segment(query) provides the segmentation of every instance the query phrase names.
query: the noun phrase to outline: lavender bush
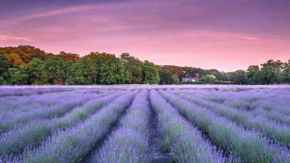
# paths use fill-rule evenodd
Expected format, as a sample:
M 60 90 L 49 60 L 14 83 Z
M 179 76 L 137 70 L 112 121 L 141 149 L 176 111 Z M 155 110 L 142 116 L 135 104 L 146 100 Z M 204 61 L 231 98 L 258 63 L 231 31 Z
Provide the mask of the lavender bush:
M 216 104 L 216 103 L 204 100 L 197 97 L 192 96 L 184 95 L 181 94 L 182 97 L 194 102 L 195 103 L 202 106 L 207 108 L 221 116 L 225 117 L 233 121 L 234 121 L 243 126 L 247 129 L 252 130 L 256 130 L 254 131 L 260 132 L 264 135 L 270 138 L 274 141 L 276 141 L 288 147 L 290 146 L 290 128 L 288 128 L 288 126 L 269 120 L 264 117 L 260 115 L 256 115 L 256 116 L 250 112 L 243 110 L 239 110 L 235 108 L 222 104 Z
M 22 125 L 30 122 L 35 120 L 46 119 L 50 119 L 56 117 L 61 117 L 71 110 L 72 109 L 78 106 L 83 105 L 86 101 L 103 96 L 101 93 L 101 95 L 97 94 L 84 94 L 84 95 L 80 97 L 79 94 L 74 94 L 69 96 L 70 99 L 64 99 L 60 101 L 54 105 L 41 106 L 30 108 L 27 112 L 27 110 L 23 111 L 19 111 L 19 109 L 12 111 L 11 112 L 8 116 L 6 115 L 5 117 L 5 115 L 1 117 L 2 122 L 0 125 L 0 134 L 9 130 L 10 129 L 14 128 L 21 124 Z M 52 99 L 56 97 L 52 96 L 51 96 Z M 60 98 L 58 95 L 56 98 Z
M 138 94 L 137 94 L 131 106 L 128 110 L 126 115 L 120 120 L 120 125 L 119 129 L 112 133 L 109 139 L 105 142 L 104 146 L 100 148 L 98 152 L 96 153 L 92 162 L 108 163 L 109 162 L 147 163 L 151 161 L 148 139 L 149 135 L 148 127 L 150 113 L 149 109 L 148 94 L 148 90 L 144 90 Z
M 93 146 L 108 130 L 111 124 L 117 120 L 119 116 L 130 103 L 136 92 L 130 92 L 118 98 L 115 102 L 110 104 L 94 114 L 88 119 L 79 125 L 70 129 L 66 130 L 62 132 L 59 132 L 46 141 L 41 148 L 31 151 L 25 152 L 21 162 L 37 163 L 42 162 L 79 162 L 82 158 Z
M 290 156 L 288 148 L 283 148 L 276 145 L 270 145 L 268 139 L 261 137 L 259 133 L 254 132 L 246 130 L 234 123 L 209 111 L 205 108 L 193 104 L 172 93 L 168 92 L 161 91 L 161 94 L 173 105 L 177 108 L 181 114 L 189 119 L 192 123 L 196 124 L 199 128 L 208 133 L 208 136 L 217 144 L 218 144 L 229 153 L 232 152 L 235 158 L 239 158 L 244 162 L 254 162 L 258 163 L 265 162 L 290 162 Z
M 203 139 L 201 133 L 195 128 L 188 123 L 184 118 L 180 116 L 178 112 L 159 95 L 156 91 L 152 90 L 150 93 L 150 97 L 153 107 L 156 111 L 158 115 L 158 120 L 160 124 L 160 131 L 163 138 L 163 147 L 165 151 L 172 151 L 172 160 L 176 162 L 189 162 L 187 163 L 196 162 L 219 163 L 225 162 L 227 160 L 221 156 L 221 152 L 216 149 L 215 147 L 211 146 L 209 142 Z
M 71 112 L 67 113 L 64 117 L 60 118 L 56 118 L 48 120 L 42 120 L 34 121 L 20 128 L 17 128 L 6 133 L 1 136 L 0 142 L 0 146 L 4 146 L 7 148 L 0 148 L 0 156 L 4 158 L 12 154 L 16 155 L 22 152 L 26 148 L 33 148 L 41 145 L 41 142 L 45 140 L 48 136 L 50 136 L 59 129 L 65 130 L 68 127 L 74 126 L 81 121 L 85 120 L 89 116 L 102 107 L 110 102 L 120 94 L 118 93 L 112 94 L 104 97 L 91 100 L 83 105 L 84 106 L 73 109 Z

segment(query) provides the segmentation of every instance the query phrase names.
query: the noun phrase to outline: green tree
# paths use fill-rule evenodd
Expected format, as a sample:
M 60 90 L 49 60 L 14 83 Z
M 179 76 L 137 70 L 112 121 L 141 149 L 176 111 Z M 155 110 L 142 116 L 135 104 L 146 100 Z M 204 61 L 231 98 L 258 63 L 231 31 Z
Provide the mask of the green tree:
M 262 66 L 261 71 L 259 74 L 260 85 L 261 84 L 277 84 L 282 82 L 282 67 L 283 63 L 279 60 L 277 61 L 271 60 L 269 60 L 265 63 L 260 65 Z
M 158 84 L 160 80 L 158 71 L 157 70 L 154 64 L 148 61 L 145 61 L 143 65 L 143 83 L 146 84 Z
M 221 72 L 216 69 L 212 69 L 208 70 L 205 70 L 204 73 L 206 74 L 213 75 L 217 78 L 216 79 L 220 81 L 221 80 L 223 80 L 223 76 L 222 76 Z
M 199 68 L 187 67 L 183 67 L 182 70 L 183 70 L 181 75 L 179 74 L 180 77 L 190 78 L 192 77 L 196 77 L 208 75 L 211 74 L 207 71 Z
M 69 74 L 70 79 L 69 80 L 69 84 L 75 84 L 82 85 L 89 84 L 88 77 L 88 59 L 86 58 L 82 58 L 79 60 L 70 67 Z
M 141 84 L 142 82 L 143 72 L 142 67 L 143 63 L 138 59 L 132 56 L 131 57 L 129 53 L 123 53 L 121 56 L 121 60 L 125 66 L 125 67 L 129 74 L 130 79 L 129 83 L 132 84 Z
M 116 58 L 115 60 L 106 62 L 102 64 L 101 69 L 101 84 L 123 84 L 128 83 L 129 79 L 129 75 L 128 71 L 126 71 L 125 67 L 120 60 L 121 59 Z
M 0 76 L 0 85 L 5 85 L 6 83 L 6 82 L 3 77 Z
M 6 77 L 7 81 L 8 84 L 17 85 L 27 85 L 29 82 L 28 77 L 28 73 L 27 75 L 26 69 L 9 68 L 7 72 L 6 72 L 4 76 Z
M 29 79 L 29 83 L 32 84 L 37 84 L 41 85 L 42 84 L 46 84 L 48 77 L 47 73 L 45 69 L 45 65 L 44 61 L 41 60 L 37 58 L 33 58 L 28 64 L 27 66 L 27 70 Z
M 101 67 L 103 62 L 104 62 L 102 58 L 98 57 L 96 58 L 94 58 L 88 65 L 88 81 L 89 79 L 90 83 L 95 84 L 100 84 L 101 82 Z
M 290 58 L 287 63 L 286 61 L 283 65 L 282 79 L 283 83 L 290 83 Z
M 48 78 L 48 82 L 51 84 L 65 84 L 66 80 L 68 66 L 68 62 L 66 62 L 60 58 L 56 57 L 49 57 L 45 62 L 45 68 L 47 72 Z
M 103 64 L 107 64 L 107 63 L 115 61 L 117 58 L 116 56 L 112 54 L 95 52 L 92 52 L 84 57 L 82 57 L 87 59 L 87 65 L 86 70 L 87 68 L 87 77 L 85 77 L 87 80 L 87 84 L 100 84 L 102 83 L 101 68 Z
M 246 72 L 246 76 L 248 79 L 251 85 L 252 84 L 257 84 L 259 83 L 258 78 L 258 74 L 260 70 L 258 65 L 250 65 Z
M 245 71 L 241 70 L 237 70 L 234 75 L 233 83 L 236 84 L 241 84 L 239 85 L 243 84 L 247 84 L 248 82 L 248 80 L 247 80 Z
M 272 83 L 277 84 L 281 84 L 282 82 L 282 77 L 283 65 L 284 63 L 279 60 L 278 60 L 274 62 L 273 69 L 274 73 L 274 77 L 271 82 Z
M 160 84 L 179 84 L 179 78 L 177 74 L 173 74 L 166 70 L 160 70 L 159 72 L 160 80 Z
M 212 75 L 204 75 L 206 76 L 202 76 L 200 80 L 201 81 L 208 83 L 206 84 L 212 83 L 216 81 L 217 81 L 217 80 L 216 76 Z
M 7 73 L 8 69 L 12 67 L 12 64 L 8 61 L 4 55 L 0 55 L 0 76 L 2 76 L 6 71 Z

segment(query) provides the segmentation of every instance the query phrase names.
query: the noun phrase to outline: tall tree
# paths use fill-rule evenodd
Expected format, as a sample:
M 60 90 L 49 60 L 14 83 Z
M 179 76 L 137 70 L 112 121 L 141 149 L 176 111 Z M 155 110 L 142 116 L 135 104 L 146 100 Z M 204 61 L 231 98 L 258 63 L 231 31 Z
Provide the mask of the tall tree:
M 45 68 L 47 72 L 48 78 L 48 82 L 51 84 L 65 84 L 67 69 L 68 63 L 67 63 L 63 60 L 57 57 L 49 57 L 45 62 Z
M 98 57 L 93 59 L 89 62 L 88 67 L 88 75 L 89 73 L 88 78 L 89 82 L 93 84 L 100 84 L 101 82 L 101 67 L 104 61 L 102 58 Z
M 69 84 L 76 84 L 81 85 L 90 84 L 88 80 L 88 63 L 89 63 L 87 58 L 82 58 L 79 60 L 70 67 L 69 74 L 70 78 L 69 79 Z
M 9 84 L 16 85 L 25 85 L 29 84 L 29 80 L 28 75 L 25 68 L 21 69 L 13 68 L 9 68 L 7 72 L 6 72 L 4 76 L 7 80 L 8 85 Z
M 207 70 L 204 70 L 199 68 L 187 67 L 183 67 L 183 72 L 181 76 L 181 77 L 190 78 L 200 76 L 210 75 L 212 73 L 205 71 Z
M 27 70 L 29 79 L 29 83 L 32 84 L 39 84 L 37 85 L 45 84 L 47 83 L 48 77 L 45 67 L 45 62 L 37 58 L 33 58 L 28 64 L 27 66 Z
M 123 84 L 128 83 L 129 79 L 129 75 L 128 71 L 126 71 L 125 67 L 120 60 L 121 59 L 116 58 L 115 60 L 106 62 L 102 64 L 101 69 L 101 84 Z
M 12 64 L 8 61 L 4 55 L 0 55 L 0 76 L 3 76 L 4 73 L 8 71 L 8 69 L 12 67 Z
M 143 72 L 142 67 L 143 63 L 138 59 L 132 56 L 131 57 L 129 53 L 122 53 L 121 58 L 121 60 L 125 66 L 126 70 L 128 71 L 130 80 L 130 84 L 141 84 L 142 82 Z
M 246 76 L 248 79 L 250 83 L 251 84 L 255 84 L 259 83 L 258 78 L 258 74 L 260 70 L 258 65 L 250 65 L 247 70 L 246 72 Z
M 217 79 L 215 75 L 204 75 L 206 76 L 202 76 L 200 80 L 207 83 L 207 84 L 212 83 L 216 81 L 217 81 Z
M 14 52 L 13 52 L 9 54 L 7 56 L 6 54 L 8 61 L 9 59 L 9 62 L 13 64 L 13 66 L 17 67 L 18 68 L 25 66 L 26 64 L 23 60 L 20 55 Z
M 242 70 L 237 70 L 234 75 L 234 78 L 233 83 L 236 84 L 241 84 L 239 85 L 243 84 L 243 85 L 248 83 L 248 81 L 246 77 L 246 72 Z
M 290 58 L 287 63 L 286 61 L 283 65 L 282 80 L 284 83 L 290 83 Z
M 163 69 L 159 71 L 160 80 L 160 84 L 179 84 L 179 78 L 177 74 L 173 74 L 166 70 L 163 70 Z
M 271 60 L 269 60 L 265 63 L 260 65 L 262 66 L 260 76 L 259 76 L 262 83 L 260 84 L 274 84 L 281 83 L 282 79 L 282 67 L 283 63 L 279 60 L 277 61 Z
M 157 70 L 154 64 L 148 61 L 145 61 L 143 65 L 143 83 L 146 84 L 158 84 L 160 80 L 158 71 Z
M 5 79 L 4 78 L 0 76 L 0 85 L 5 85 L 6 83 Z
M 112 54 L 95 52 L 91 52 L 90 54 L 85 56 L 84 58 L 86 58 L 87 62 L 87 80 L 88 84 L 101 84 L 102 82 L 102 69 L 101 69 L 103 64 L 111 63 L 112 62 L 116 61 L 117 57 L 116 56 Z
M 217 79 L 217 80 L 221 81 L 219 80 L 223 80 L 223 77 L 221 73 L 219 73 L 221 72 L 215 69 L 211 69 L 209 70 L 205 70 L 204 73 L 207 74 L 214 75 Z

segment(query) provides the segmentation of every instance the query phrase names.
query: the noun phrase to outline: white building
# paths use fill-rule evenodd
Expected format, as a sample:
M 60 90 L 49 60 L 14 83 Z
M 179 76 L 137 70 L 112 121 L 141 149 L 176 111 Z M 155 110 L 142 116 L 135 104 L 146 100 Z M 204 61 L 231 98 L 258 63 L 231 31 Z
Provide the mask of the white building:
M 182 78 L 182 82 L 199 82 L 199 78 Z

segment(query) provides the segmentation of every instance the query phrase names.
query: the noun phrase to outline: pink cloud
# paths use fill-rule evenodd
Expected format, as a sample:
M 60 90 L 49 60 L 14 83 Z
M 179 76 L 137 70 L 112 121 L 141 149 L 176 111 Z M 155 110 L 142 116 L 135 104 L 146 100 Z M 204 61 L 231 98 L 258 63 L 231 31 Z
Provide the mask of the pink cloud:
M 24 37 L 13 36 L 5 35 L 0 35 L 0 41 L 20 41 L 18 40 L 23 41 L 28 41 L 26 42 L 34 41 L 32 39 Z
M 4 20 L 0 21 L 1 24 L 15 25 L 21 23 L 21 22 L 33 19 L 47 17 L 60 15 L 65 14 L 76 12 L 84 11 L 85 10 L 89 10 L 94 8 L 94 6 L 78 6 L 76 7 L 66 8 L 64 9 L 50 10 L 42 12 L 38 12 L 31 14 L 18 17 L 11 20 Z

